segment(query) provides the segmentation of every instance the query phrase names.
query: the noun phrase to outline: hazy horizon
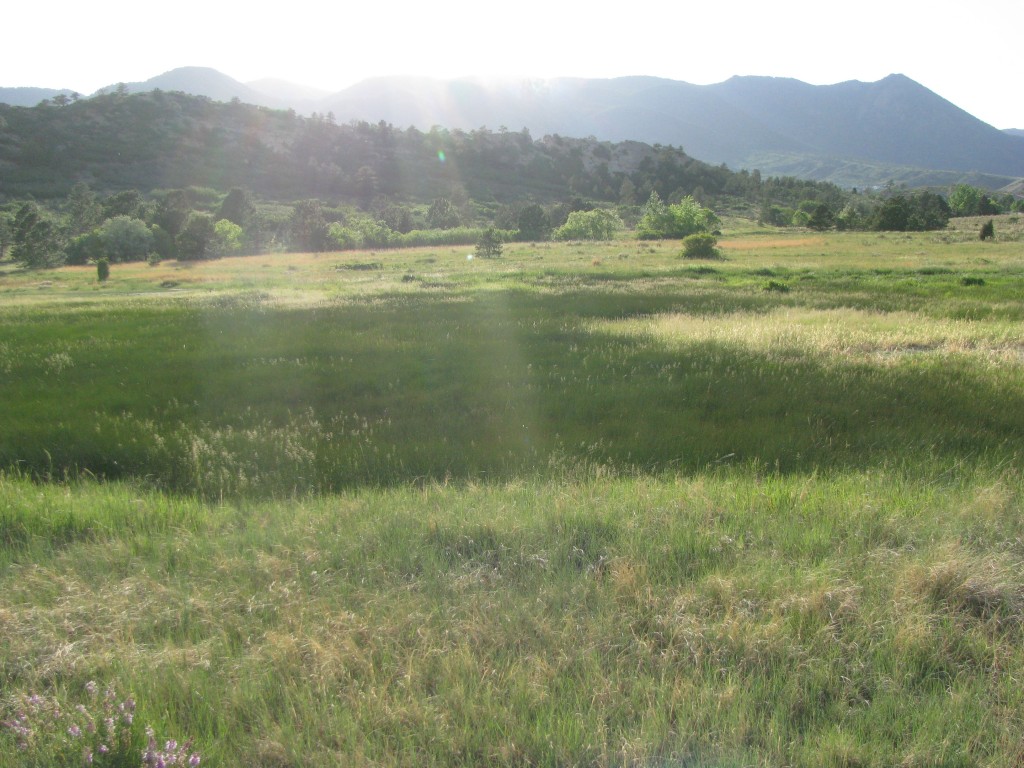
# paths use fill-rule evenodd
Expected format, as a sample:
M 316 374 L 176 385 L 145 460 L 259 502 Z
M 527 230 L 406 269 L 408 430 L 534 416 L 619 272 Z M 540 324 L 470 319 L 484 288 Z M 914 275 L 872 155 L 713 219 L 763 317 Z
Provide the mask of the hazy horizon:
M 482 15 L 479 6 L 464 0 L 429 6 L 404 2 L 325 9 L 307 0 L 291 2 L 288 13 L 265 14 L 185 0 L 170 10 L 117 1 L 94 4 L 16 5 L 6 12 L 8 30 L 22 30 L 0 46 L 0 86 L 70 89 L 86 95 L 118 82 L 140 82 L 183 66 L 208 66 L 244 83 L 270 78 L 333 93 L 372 77 L 407 74 L 445 79 L 472 77 L 530 78 L 652 76 L 706 85 L 745 75 L 793 78 L 816 86 L 851 81 L 873 82 L 899 72 L 996 128 L 1024 128 L 1024 102 L 1016 98 L 1017 3 L 1013 0 L 992 0 L 983 14 L 965 15 L 960 4 L 937 1 L 924 10 L 875 0 L 865 0 L 854 8 L 821 6 L 808 0 L 771 5 L 743 2 L 732 4 L 727 16 L 709 7 L 660 7 L 651 2 L 631 3 L 628 15 L 574 2 L 555 4 L 524 0 L 500 14 Z M 45 30 L 47 43 L 41 47 L 34 29 Z

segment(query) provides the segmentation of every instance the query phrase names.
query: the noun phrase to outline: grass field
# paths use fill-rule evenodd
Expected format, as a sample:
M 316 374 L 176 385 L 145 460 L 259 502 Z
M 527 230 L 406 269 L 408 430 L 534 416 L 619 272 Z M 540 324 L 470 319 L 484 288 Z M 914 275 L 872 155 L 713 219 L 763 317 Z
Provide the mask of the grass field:
M 996 221 L 997 243 L 980 243 L 972 220 L 942 233 L 906 235 L 763 230 L 735 221 L 722 240 L 720 261 L 685 262 L 678 243 L 511 244 L 497 260 L 467 259 L 468 248 L 248 257 L 193 264 L 116 264 L 105 284 L 87 267 L 30 273 L 0 264 L 0 719 L 26 728 L 0 727 L 0 766 L 75 764 L 90 745 L 97 765 L 138 765 L 150 724 L 158 741 L 191 739 L 204 765 L 1012 766 L 1024 762 L 1024 455 L 1024 226 L 1008 217 Z M 103 697 L 86 689 L 89 680 L 134 700 L 134 721 L 114 742 L 77 707 L 102 723 Z

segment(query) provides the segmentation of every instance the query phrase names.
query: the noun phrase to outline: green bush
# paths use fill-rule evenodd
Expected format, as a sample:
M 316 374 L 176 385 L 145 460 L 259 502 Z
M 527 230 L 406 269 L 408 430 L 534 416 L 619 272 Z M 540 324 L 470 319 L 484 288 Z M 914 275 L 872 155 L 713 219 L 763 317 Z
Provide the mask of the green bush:
M 710 210 L 702 206 L 691 196 L 686 196 L 678 203 L 670 205 L 663 203 L 656 192 L 652 193 L 644 209 L 644 213 L 637 225 L 637 236 L 641 239 L 669 239 L 682 238 L 688 235 L 713 230 L 720 222 L 718 217 Z
M 109 278 L 110 272 L 110 260 L 106 257 L 101 257 L 96 261 L 97 271 L 97 278 L 99 282 L 104 282 Z
M 574 211 L 569 214 L 565 224 L 557 228 L 553 234 L 553 238 L 560 241 L 573 240 L 583 240 L 604 241 L 611 240 L 617 231 L 624 225 L 618 215 L 610 211 L 599 209 L 589 211 Z
M 696 233 L 688 236 L 683 239 L 683 257 L 690 259 L 711 259 L 720 258 L 720 253 L 717 248 L 717 239 L 714 235 L 706 233 Z

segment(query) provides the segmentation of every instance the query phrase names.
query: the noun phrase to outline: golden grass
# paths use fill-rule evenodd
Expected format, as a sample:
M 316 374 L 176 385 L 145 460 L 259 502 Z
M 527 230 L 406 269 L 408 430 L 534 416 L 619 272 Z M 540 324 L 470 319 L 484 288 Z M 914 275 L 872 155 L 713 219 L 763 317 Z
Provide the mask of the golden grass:
M 671 347 L 717 343 L 768 353 L 787 355 L 812 355 L 823 360 L 846 361 L 857 359 L 880 363 L 915 355 L 969 355 L 979 360 L 1002 364 L 1024 365 L 1024 328 L 1018 323 L 979 323 L 961 320 L 923 318 L 915 313 L 882 313 L 851 309 L 819 310 L 805 309 L 779 309 L 766 313 L 740 313 L 713 317 L 674 313 L 659 314 L 648 318 L 591 322 L 591 331 L 627 336 L 647 337 Z

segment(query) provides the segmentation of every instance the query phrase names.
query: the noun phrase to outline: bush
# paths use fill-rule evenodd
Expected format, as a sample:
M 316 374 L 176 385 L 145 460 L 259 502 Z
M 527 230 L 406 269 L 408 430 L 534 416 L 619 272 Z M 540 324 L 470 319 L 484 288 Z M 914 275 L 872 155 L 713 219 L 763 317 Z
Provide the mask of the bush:
M 995 235 L 994 228 L 994 221 L 991 219 L 981 226 L 979 236 L 982 241 L 989 239 L 994 240 Z
M 110 260 L 106 257 L 101 257 L 96 261 L 97 271 L 97 278 L 99 282 L 104 282 L 109 278 L 110 272 Z
M 689 235 L 683 239 L 683 257 L 690 259 L 711 259 L 720 258 L 720 253 L 716 247 L 717 243 L 717 238 L 713 235 L 706 233 L 699 233 Z
M 569 214 L 565 224 L 555 230 L 553 234 L 553 238 L 560 241 L 571 240 L 585 240 L 602 241 L 611 240 L 617 231 L 624 225 L 618 215 L 610 211 L 596 209 L 589 211 L 574 211 Z
M 642 239 L 669 239 L 682 238 L 691 234 L 709 231 L 719 224 L 719 219 L 712 211 L 702 206 L 691 196 L 686 196 L 678 203 L 670 205 L 664 204 L 656 192 L 652 192 L 636 229 L 638 237 Z

